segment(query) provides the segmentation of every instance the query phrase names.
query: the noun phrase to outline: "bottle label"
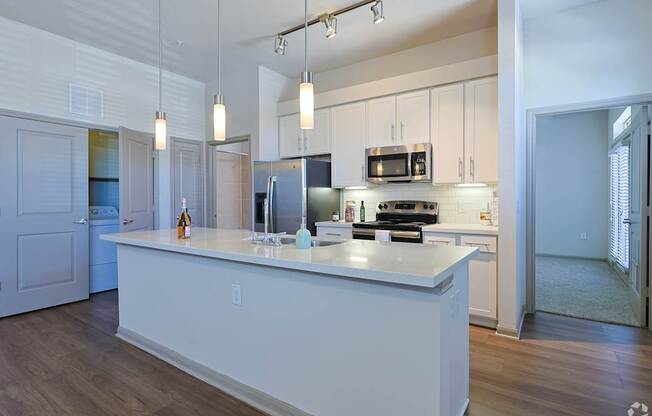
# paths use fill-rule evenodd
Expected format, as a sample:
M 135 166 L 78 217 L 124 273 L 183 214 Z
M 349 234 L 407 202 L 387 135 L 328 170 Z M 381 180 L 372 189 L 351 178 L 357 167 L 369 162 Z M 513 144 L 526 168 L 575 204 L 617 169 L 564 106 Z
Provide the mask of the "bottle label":
M 191 234 L 191 226 L 187 225 L 184 229 L 184 237 L 186 238 L 190 238 Z

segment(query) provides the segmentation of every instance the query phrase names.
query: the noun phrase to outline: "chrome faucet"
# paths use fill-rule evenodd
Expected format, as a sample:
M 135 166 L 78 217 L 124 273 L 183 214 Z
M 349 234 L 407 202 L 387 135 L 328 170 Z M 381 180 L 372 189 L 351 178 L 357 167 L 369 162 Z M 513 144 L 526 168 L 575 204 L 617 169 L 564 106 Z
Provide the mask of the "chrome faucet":
M 264 210 L 264 235 L 259 235 L 255 232 L 253 232 L 252 241 L 253 243 L 277 246 L 281 246 L 281 236 L 285 235 L 285 232 L 279 233 L 274 233 L 274 203 L 273 205 L 274 190 L 277 180 L 277 176 L 269 176 L 267 183 L 267 196 L 264 200 L 263 204 Z

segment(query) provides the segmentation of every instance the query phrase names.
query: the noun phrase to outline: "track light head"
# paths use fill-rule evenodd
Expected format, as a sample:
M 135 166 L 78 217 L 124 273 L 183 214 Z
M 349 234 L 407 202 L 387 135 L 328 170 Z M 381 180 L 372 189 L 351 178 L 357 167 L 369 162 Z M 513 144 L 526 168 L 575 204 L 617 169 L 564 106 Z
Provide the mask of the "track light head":
M 320 20 L 325 24 L 326 30 L 325 36 L 329 39 L 335 37 L 337 33 L 337 17 L 330 15 L 326 14 L 321 16 L 320 15 Z
M 288 44 L 288 41 L 283 36 L 279 35 L 275 40 L 275 45 L 274 52 L 279 55 L 285 55 L 286 53 L 286 48 Z
M 382 0 L 378 0 L 371 6 L 371 10 L 373 14 L 373 23 L 376 24 L 383 22 L 384 20 L 383 4 Z

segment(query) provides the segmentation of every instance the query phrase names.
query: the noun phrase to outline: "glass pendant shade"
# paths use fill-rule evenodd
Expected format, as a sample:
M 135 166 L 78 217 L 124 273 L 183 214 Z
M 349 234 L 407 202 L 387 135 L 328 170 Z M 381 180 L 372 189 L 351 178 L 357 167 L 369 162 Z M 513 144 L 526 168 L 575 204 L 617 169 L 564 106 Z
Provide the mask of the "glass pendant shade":
M 167 129 L 166 114 L 163 112 L 156 112 L 155 131 L 155 150 L 166 150 L 167 142 Z
M 314 129 L 314 90 L 312 80 L 312 73 L 308 72 L 304 72 L 301 77 L 300 90 L 300 125 L 301 129 Z
M 226 141 L 226 120 L 225 107 L 222 95 L 215 95 L 214 98 L 213 114 L 214 140 L 219 141 Z

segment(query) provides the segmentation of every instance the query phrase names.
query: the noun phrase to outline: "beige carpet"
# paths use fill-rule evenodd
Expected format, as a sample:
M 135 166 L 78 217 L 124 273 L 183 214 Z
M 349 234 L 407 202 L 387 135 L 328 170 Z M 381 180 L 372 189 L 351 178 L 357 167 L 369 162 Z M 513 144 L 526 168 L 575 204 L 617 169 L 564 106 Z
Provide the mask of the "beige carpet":
M 615 274 L 606 261 L 573 259 L 557 257 L 537 256 L 536 261 L 536 306 L 537 310 L 591 320 L 635 326 L 640 326 L 639 320 L 634 313 L 629 301 L 627 285 Z

